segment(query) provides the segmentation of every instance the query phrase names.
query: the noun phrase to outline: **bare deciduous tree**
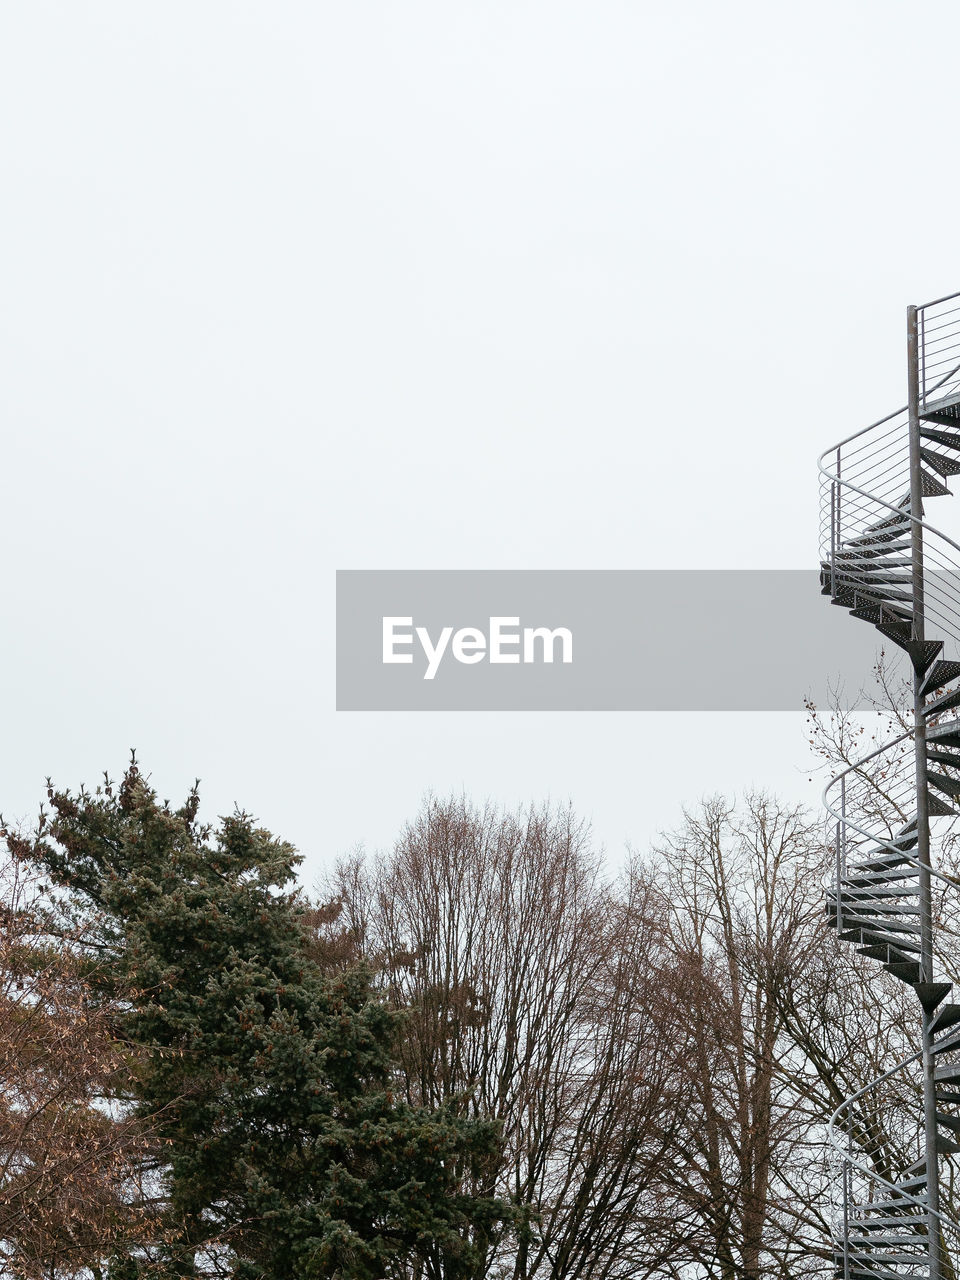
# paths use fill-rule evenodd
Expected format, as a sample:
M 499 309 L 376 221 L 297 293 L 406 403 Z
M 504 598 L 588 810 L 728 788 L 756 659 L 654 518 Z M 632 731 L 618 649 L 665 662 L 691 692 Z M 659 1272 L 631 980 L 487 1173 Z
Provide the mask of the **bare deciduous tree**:
M 460 801 L 429 803 L 390 854 L 373 865 L 344 864 L 329 889 L 343 907 L 348 931 L 378 966 L 394 1002 L 408 1010 L 403 1056 L 405 1085 L 414 1101 L 434 1103 L 460 1095 L 476 1113 L 498 1117 L 503 1127 L 499 1167 L 489 1170 L 489 1186 L 521 1206 L 527 1227 L 488 1256 L 486 1273 L 530 1280 L 536 1276 L 609 1278 L 635 1276 L 673 1248 L 673 1234 L 685 1225 L 665 1218 L 658 1190 L 663 1160 L 684 1109 L 679 1098 L 684 1041 L 691 1033 L 677 996 L 658 897 L 637 880 L 624 897 L 603 881 L 600 860 L 570 813 L 544 809 L 511 816 Z
M 658 851 L 632 861 L 621 879 L 608 883 L 582 829 L 569 814 L 543 810 L 510 816 L 463 802 L 429 803 L 387 857 L 344 863 L 328 887 L 334 900 L 321 926 L 329 956 L 363 954 L 375 964 L 395 1005 L 407 1009 L 401 1082 L 416 1102 L 462 1097 L 464 1106 L 503 1122 L 502 1148 L 483 1188 L 509 1194 L 525 1213 L 526 1229 L 490 1247 L 483 1274 L 520 1280 L 654 1277 L 741 1280 L 827 1273 L 830 1169 L 823 1144 L 825 1121 L 841 1097 L 871 1076 L 883 1048 L 904 1035 L 903 995 L 892 987 L 882 1016 L 865 994 L 865 961 L 840 945 L 827 927 L 821 887 L 829 853 L 809 816 L 759 794 L 739 808 L 719 800 L 707 802 Z
M 670 938 L 677 965 L 684 974 L 684 1001 L 697 1035 L 685 1065 L 695 1098 L 684 1127 L 683 1139 L 664 1166 L 664 1179 L 696 1226 L 687 1250 L 673 1261 L 695 1268 L 692 1274 L 724 1280 L 759 1280 L 759 1276 L 792 1276 L 822 1265 L 826 1250 L 816 1206 L 823 1196 L 823 1162 L 816 1120 L 810 1114 L 807 1079 L 796 1071 L 796 1046 L 790 1043 L 784 1016 L 785 991 L 806 986 L 812 965 L 821 961 L 825 934 L 819 872 L 823 856 L 819 832 L 799 810 L 782 808 L 766 796 L 751 796 L 741 812 L 722 800 L 707 801 L 659 851 L 655 876 L 671 916 Z M 649 861 L 638 872 L 650 875 Z

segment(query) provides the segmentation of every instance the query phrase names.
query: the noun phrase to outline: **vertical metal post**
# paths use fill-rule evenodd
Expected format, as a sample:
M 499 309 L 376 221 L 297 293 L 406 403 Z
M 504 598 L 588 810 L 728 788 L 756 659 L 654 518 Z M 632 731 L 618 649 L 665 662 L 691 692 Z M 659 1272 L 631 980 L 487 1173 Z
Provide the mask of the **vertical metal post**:
M 842 910 L 842 886 L 841 882 L 846 873 L 847 860 L 846 855 L 846 774 L 841 776 L 841 798 L 840 819 L 837 824 L 836 835 L 836 857 L 837 865 L 836 880 L 837 902 L 837 930 L 839 935 L 843 927 Z
M 840 484 L 842 459 L 841 450 L 838 446 L 836 454 L 836 480 L 833 485 L 835 501 L 835 507 L 832 513 L 832 523 L 833 541 L 832 556 L 833 576 L 831 585 L 832 589 L 832 594 L 836 595 L 837 581 L 837 564 L 836 553 L 842 538 L 841 503 L 841 488 Z
M 831 595 L 836 596 L 836 582 L 837 574 L 836 567 L 837 561 L 836 512 L 836 482 L 831 481 L 830 508 L 830 581 Z
M 850 1161 L 853 1157 L 852 1146 L 852 1136 L 848 1133 L 847 1151 L 849 1159 L 844 1163 L 843 1170 L 843 1252 L 844 1264 L 843 1268 L 844 1280 L 850 1280 L 850 1231 L 849 1210 L 851 1186 L 850 1169 Z
M 924 640 L 924 603 L 920 434 L 919 402 L 920 390 L 920 370 L 917 308 L 908 307 L 908 392 L 913 620 L 912 635 L 914 640 Z M 914 729 L 916 780 L 921 944 L 920 977 L 923 982 L 933 982 L 933 945 L 928 792 L 923 696 L 920 691 L 925 672 L 919 667 L 914 668 Z M 922 1013 L 923 1081 L 926 1182 L 928 1204 L 929 1280 L 940 1280 L 939 1219 L 939 1190 L 935 1082 L 935 1060 L 931 1048 L 931 1013 L 924 1006 Z

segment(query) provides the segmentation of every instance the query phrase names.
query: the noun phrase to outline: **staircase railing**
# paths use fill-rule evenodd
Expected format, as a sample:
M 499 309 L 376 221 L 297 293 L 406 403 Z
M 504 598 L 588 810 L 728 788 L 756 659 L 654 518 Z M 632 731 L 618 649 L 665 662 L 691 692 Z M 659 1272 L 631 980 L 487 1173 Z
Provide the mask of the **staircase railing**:
M 926 409 L 936 402 L 950 398 L 960 391 L 960 295 L 950 295 L 918 308 L 920 367 L 919 387 L 921 408 Z
M 931 830 L 960 811 L 960 545 L 925 519 L 924 503 L 949 493 L 948 480 L 960 474 L 960 293 L 908 311 L 910 403 L 841 441 L 821 456 L 821 579 L 823 592 L 906 651 L 914 671 L 914 712 L 910 729 L 847 767 L 825 788 L 824 801 L 834 832 L 835 881 L 827 893 L 827 916 L 843 938 L 915 991 L 919 1001 L 916 1031 L 904 1032 L 900 1060 L 844 1101 L 829 1121 L 829 1140 L 840 1166 L 834 1228 L 836 1275 L 844 1280 L 953 1280 L 960 1257 L 960 1226 L 946 1207 L 953 1181 L 952 1157 L 960 1153 L 960 1004 L 946 1003 L 955 969 L 955 930 L 942 930 L 944 905 L 957 912 L 960 881 L 932 857 Z M 941 1196 L 941 1172 L 950 1180 Z

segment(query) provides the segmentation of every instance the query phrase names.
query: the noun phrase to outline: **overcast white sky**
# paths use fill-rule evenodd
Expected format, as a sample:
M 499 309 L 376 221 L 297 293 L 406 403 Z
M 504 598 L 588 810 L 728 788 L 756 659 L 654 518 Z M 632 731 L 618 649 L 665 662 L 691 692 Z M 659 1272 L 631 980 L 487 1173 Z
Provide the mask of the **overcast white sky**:
M 955 3 L 634 3 L 587 2 L 87 3 L 32 3 L 0 6 L 2 385 L 3 596 L 0 806 L 9 816 L 33 813 L 47 773 L 69 786 L 122 768 L 130 745 L 172 800 L 199 774 L 210 813 L 241 803 L 304 850 L 307 880 L 355 843 L 387 844 L 428 787 L 505 801 L 572 798 L 615 858 L 626 840 L 642 845 L 702 794 L 759 784 L 811 802 L 801 715 L 341 714 L 334 711 L 333 593 L 335 568 L 816 568 L 816 454 L 904 401 L 904 307 L 958 289 L 956 87 L 947 56 L 960 34 Z

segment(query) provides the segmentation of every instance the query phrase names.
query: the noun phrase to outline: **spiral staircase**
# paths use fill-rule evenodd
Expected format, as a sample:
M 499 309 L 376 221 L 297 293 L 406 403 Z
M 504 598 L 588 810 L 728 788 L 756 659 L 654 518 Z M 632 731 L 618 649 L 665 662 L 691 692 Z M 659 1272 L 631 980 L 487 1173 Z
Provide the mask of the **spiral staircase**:
M 913 715 L 905 732 L 847 768 L 826 787 L 825 802 L 835 834 L 835 879 L 827 894 L 827 917 L 843 939 L 914 991 L 919 1026 L 914 1051 L 840 1105 L 830 1120 L 829 1138 L 842 1170 L 835 1204 L 833 1254 L 836 1276 L 848 1280 L 953 1280 L 960 1272 L 960 1226 L 948 1212 L 960 1143 L 960 1002 L 952 1002 L 958 881 L 938 864 L 937 850 L 952 819 L 960 814 L 960 546 L 926 520 L 926 506 L 950 493 L 950 477 L 960 477 L 960 293 L 908 311 L 908 405 L 838 444 L 821 456 L 821 592 L 904 651 L 912 667 Z

